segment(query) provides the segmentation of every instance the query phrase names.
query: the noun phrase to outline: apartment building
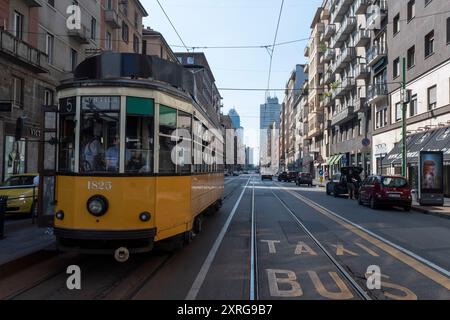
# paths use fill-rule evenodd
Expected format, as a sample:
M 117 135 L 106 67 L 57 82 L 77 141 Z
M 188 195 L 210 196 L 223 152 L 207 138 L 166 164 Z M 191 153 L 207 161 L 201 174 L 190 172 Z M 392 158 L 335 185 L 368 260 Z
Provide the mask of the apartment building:
M 403 60 L 406 65 L 406 88 L 409 92 L 409 101 L 406 106 L 408 166 L 408 176 L 412 185 L 417 188 L 418 160 L 418 153 L 422 150 L 442 150 L 445 154 L 444 176 L 446 189 L 445 193 L 450 196 L 450 11 L 450 2 L 445 0 L 402 1 L 388 0 L 389 16 L 389 22 L 386 27 L 387 43 L 389 50 L 386 74 L 386 90 L 382 93 L 389 98 L 382 115 L 376 114 L 376 123 L 373 135 L 373 144 L 374 150 L 373 161 L 377 163 L 375 172 L 401 174 L 402 110 L 403 101 L 406 93 L 401 89 L 403 78 Z
M 179 62 L 177 58 L 167 42 L 166 41 L 162 34 L 154 30 L 149 27 L 145 28 L 147 29 L 143 29 L 143 41 L 142 48 L 143 52 L 142 53 L 147 55 L 154 56 L 170 61 L 174 63 L 178 63 Z
M 37 172 L 38 144 L 34 141 L 40 138 L 39 122 L 42 105 L 52 105 L 57 102 L 56 87 L 61 80 L 72 77 L 72 73 L 76 66 L 87 57 L 106 51 L 141 52 L 142 34 L 142 17 L 148 15 L 138 0 L 121 1 L 117 0 L 77 0 L 0 0 L 0 31 L 1 35 L 0 52 L 0 67 L 2 79 L 0 83 L 0 149 L 3 153 L 0 157 L 0 176 L 3 180 L 13 173 Z M 68 22 L 74 21 L 67 9 L 76 4 L 80 10 L 80 28 L 68 28 Z M 16 121 L 20 118 L 24 122 L 23 138 L 16 142 Z
M 322 6 L 316 12 L 311 25 L 311 33 L 310 40 L 304 52 L 305 56 L 310 58 L 304 72 L 308 74 L 309 87 L 308 94 L 308 130 L 306 134 L 305 144 L 306 152 L 312 159 L 310 170 L 315 177 L 319 177 L 319 171 L 322 170 L 326 163 L 327 152 L 326 151 L 326 143 L 327 135 L 324 129 L 324 107 L 321 103 L 324 87 L 319 85 L 324 74 L 324 61 L 321 59 L 324 49 L 321 39 L 321 35 L 325 32 L 325 25 L 323 21 L 324 16 Z
M 368 61 L 367 56 L 373 47 L 372 36 L 370 27 L 373 18 L 369 11 L 370 1 L 365 0 L 351 1 L 343 0 L 335 1 L 329 0 L 324 2 L 323 16 L 325 25 L 325 31 L 322 35 L 321 40 L 325 51 L 321 57 L 325 64 L 326 73 L 320 84 L 326 86 L 326 91 L 321 102 L 322 106 L 326 111 L 325 131 L 327 132 L 327 168 L 331 174 L 343 166 L 361 166 L 367 175 L 370 171 L 371 163 L 370 149 L 368 145 L 371 133 L 370 126 L 371 117 L 370 106 L 366 101 L 369 85 L 371 81 L 371 72 L 370 67 L 374 65 L 376 61 Z M 376 6 L 375 2 L 371 3 Z

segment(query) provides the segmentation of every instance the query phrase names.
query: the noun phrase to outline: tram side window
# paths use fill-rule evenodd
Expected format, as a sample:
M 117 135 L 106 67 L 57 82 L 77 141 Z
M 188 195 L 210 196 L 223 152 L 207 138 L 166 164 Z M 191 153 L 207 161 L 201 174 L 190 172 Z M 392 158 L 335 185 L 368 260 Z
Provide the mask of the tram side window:
M 203 134 L 202 143 L 202 151 L 203 155 L 202 160 L 202 170 L 200 170 L 204 173 L 209 172 L 209 164 L 208 166 L 209 160 L 209 142 L 208 142 L 210 137 L 209 132 L 206 126 L 204 125 L 202 125 Z
M 138 98 L 132 97 L 127 97 L 126 137 L 125 146 L 125 173 L 153 173 L 154 136 L 154 103 L 153 99 Z
M 119 139 L 120 117 L 120 97 L 106 96 L 94 96 L 92 97 L 82 97 L 81 102 L 80 152 L 80 172 L 89 173 L 106 172 L 115 173 L 119 173 L 119 155 L 120 143 Z
M 75 97 L 60 99 L 59 129 L 59 157 L 58 161 L 59 165 L 59 171 L 64 172 L 74 172 L 75 168 L 75 136 L 76 122 L 75 118 L 76 106 L 76 99 Z
M 193 149 L 194 155 L 193 153 L 194 173 L 198 173 L 202 172 L 202 143 L 203 131 L 202 133 L 203 128 L 201 122 L 196 118 L 194 118 L 193 129 Z
M 191 166 L 192 158 L 191 153 L 192 147 L 192 119 L 190 114 L 182 111 L 178 111 L 178 118 L 177 127 L 179 131 L 179 135 L 183 135 L 179 139 L 177 143 L 176 151 L 177 159 L 177 173 L 191 173 Z
M 167 174 L 176 173 L 176 163 L 172 159 L 172 151 L 175 147 L 177 142 L 172 140 L 172 136 L 177 127 L 177 113 L 176 109 L 172 108 L 162 105 L 160 105 L 159 118 L 160 116 L 159 131 L 159 173 Z

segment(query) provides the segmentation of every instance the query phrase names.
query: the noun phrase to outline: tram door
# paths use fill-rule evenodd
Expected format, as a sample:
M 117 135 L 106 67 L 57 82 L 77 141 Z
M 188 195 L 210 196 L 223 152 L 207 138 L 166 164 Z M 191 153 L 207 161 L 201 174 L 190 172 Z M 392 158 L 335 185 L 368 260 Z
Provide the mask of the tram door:
M 39 181 L 38 204 L 38 223 L 39 227 L 51 227 L 54 223 L 55 194 L 56 172 L 57 140 L 57 122 L 58 106 L 44 106 L 43 108 L 41 120 L 41 129 L 42 131 L 41 140 L 39 144 Z

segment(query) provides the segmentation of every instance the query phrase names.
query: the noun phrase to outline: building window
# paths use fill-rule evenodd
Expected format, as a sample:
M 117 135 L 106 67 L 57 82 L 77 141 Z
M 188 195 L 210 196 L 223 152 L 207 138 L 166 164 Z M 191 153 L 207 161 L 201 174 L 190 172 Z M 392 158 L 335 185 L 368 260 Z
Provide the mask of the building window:
M 415 63 L 415 46 L 412 46 L 407 52 L 407 67 L 410 68 L 414 67 Z
M 53 0 L 49 0 L 47 1 L 50 6 L 55 7 L 55 1 Z
M 107 9 L 112 10 L 113 8 L 113 0 L 107 0 Z
M 54 103 L 53 98 L 54 100 L 54 95 L 53 91 L 49 89 L 45 89 L 44 92 L 44 105 L 49 106 L 53 105 Z
M 133 49 L 135 53 L 139 53 L 139 38 L 135 35 L 133 35 Z
M 106 34 L 106 50 L 107 50 L 111 51 L 112 49 L 112 37 L 111 33 L 107 31 Z
M 71 71 L 74 71 L 76 69 L 78 62 L 78 54 L 76 50 L 72 49 L 71 48 L 70 59 L 71 67 Z
M 48 56 L 48 62 L 51 64 L 53 64 L 54 52 L 54 37 L 52 34 L 48 33 L 47 32 L 46 39 L 46 53 Z
M 129 34 L 128 25 L 124 22 L 122 22 L 122 37 L 123 41 L 124 41 L 128 43 L 129 39 Z
M 395 121 L 397 122 L 401 120 L 402 120 L 402 103 L 400 102 L 395 105 Z
M 362 123 L 361 119 L 359 120 L 358 121 L 358 136 L 362 136 Z
M 407 18 L 408 22 L 414 18 L 415 16 L 415 0 L 411 0 L 408 2 L 407 9 Z
M 394 60 L 393 65 L 393 77 L 394 79 L 398 77 L 400 73 L 400 59 L 398 56 L 398 58 Z
M 24 18 L 22 14 L 16 11 L 14 13 L 14 18 L 13 35 L 17 38 L 21 40 L 23 39 L 23 22 Z
M 429 88 L 428 89 L 428 110 L 432 110 L 436 108 L 437 104 L 437 87 L 436 85 Z
M 95 18 L 93 16 L 91 19 L 91 39 L 94 40 L 96 39 L 96 31 L 97 23 Z
M 427 57 L 432 54 L 434 53 L 434 30 L 425 36 L 425 57 Z
M 416 115 L 418 111 L 417 108 L 417 94 L 416 94 L 412 96 L 410 103 L 410 117 L 412 117 Z
M 139 17 L 137 12 L 135 12 L 134 19 L 135 24 L 135 28 L 137 29 L 139 24 Z
M 386 126 L 387 124 L 387 107 L 383 108 L 376 112 L 376 129 L 382 128 Z
M 24 87 L 24 80 L 20 78 L 16 77 L 13 77 L 13 98 L 14 104 L 18 106 L 23 107 L 23 103 L 24 93 L 23 95 Z
M 394 17 L 393 22 L 393 34 L 396 35 L 400 30 L 400 14 L 398 14 L 398 15 Z

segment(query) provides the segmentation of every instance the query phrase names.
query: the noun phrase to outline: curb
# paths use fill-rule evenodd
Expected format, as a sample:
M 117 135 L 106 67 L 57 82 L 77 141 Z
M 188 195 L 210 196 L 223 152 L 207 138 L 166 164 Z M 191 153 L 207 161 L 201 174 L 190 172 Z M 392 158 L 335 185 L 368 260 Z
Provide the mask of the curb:
M 411 210 L 418 212 L 429 215 L 431 215 L 439 217 L 446 219 L 450 219 L 450 214 L 448 214 L 432 211 L 420 207 L 414 206 L 412 206 Z

